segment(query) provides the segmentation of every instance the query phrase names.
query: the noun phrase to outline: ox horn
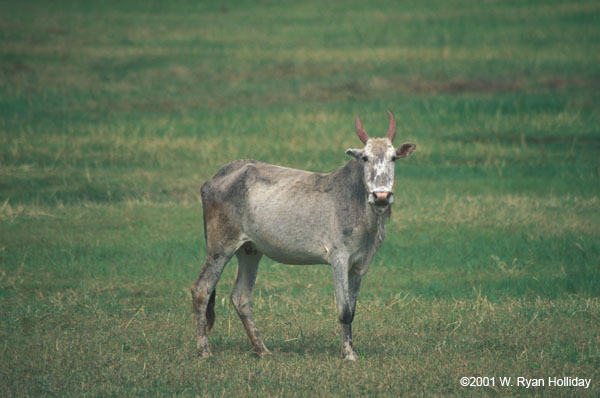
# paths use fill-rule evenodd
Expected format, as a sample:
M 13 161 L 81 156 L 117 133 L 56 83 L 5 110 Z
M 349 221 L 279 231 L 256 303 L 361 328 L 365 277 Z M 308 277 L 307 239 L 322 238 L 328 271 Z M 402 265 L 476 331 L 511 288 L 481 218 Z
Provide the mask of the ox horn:
M 357 135 L 365 145 L 370 138 L 364 129 L 362 125 L 358 116 L 355 117 L 355 123 Z
M 393 142 L 396 132 L 396 124 L 394 119 L 390 111 L 388 109 L 387 114 L 388 112 L 389 122 L 389 126 L 387 134 L 387 138 L 392 142 Z

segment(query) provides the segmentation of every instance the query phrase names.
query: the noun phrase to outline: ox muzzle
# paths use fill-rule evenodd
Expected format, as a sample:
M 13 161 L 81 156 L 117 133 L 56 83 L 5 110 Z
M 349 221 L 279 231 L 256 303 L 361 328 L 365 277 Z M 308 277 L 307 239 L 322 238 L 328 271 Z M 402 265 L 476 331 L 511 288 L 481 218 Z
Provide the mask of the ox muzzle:
M 393 192 L 387 191 L 374 191 L 376 192 L 372 192 L 369 198 L 369 202 L 373 204 L 378 207 L 385 207 L 393 203 Z

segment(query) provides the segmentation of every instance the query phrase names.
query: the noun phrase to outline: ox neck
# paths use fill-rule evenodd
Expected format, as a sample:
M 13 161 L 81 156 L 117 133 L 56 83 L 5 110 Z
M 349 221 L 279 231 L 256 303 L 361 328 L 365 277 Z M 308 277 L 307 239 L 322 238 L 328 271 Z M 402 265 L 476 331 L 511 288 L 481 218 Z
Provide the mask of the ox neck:
M 364 166 L 362 162 L 355 159 L 351 159 L 341 168 L 332 174 L 333 178 L 338 181 L 344 181 L 342 195 L 347 200 L 350 211 L 350 216 L 355 227 L 361 226 L 366 227 L 365 243 L 368 250 L 367 257 L 372 258 L 384 240 L 386 235 L 385 225 L 391 214 L 391 206 L 386 209 L 382 214 L 377 214 L 368 201 L 368 192 L 365 186 L 364 179 Z M 348 217 L 347 213 L 342 217 Z
M 359 206 L 365 209 L 365 213 L 368 219 L 375 223 L 385 222 L 390 217 L 391 211 L 391 206 L 387 208 L 387 210 L 381 214 L 377 214 L 370 204 L 368 202 L 368 196 L 369 194 L 365 186 L 364 177 L 364 167 L 362 161 L 352 158 L 343 167 L 334 172 L 334 176 L 346 181 L 345 187 L 347 192 L 344 196 L 353 201 L 357 201 L 361 204 Z

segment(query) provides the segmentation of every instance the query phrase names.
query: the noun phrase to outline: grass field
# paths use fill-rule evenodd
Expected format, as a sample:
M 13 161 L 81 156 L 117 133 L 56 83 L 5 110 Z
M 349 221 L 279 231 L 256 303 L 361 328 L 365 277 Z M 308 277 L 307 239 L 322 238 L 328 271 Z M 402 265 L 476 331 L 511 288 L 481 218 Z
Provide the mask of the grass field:
M 596 1 L 381 1 L 367 2 L 278 1 L 236 2 L 81 1 L 0 3 L 0 396 L 324 396 L 599 396 L 600 388 L 600 4 Z M 189 289 L 203 262 L 204 244 L 199 186 L 229 160 L 250 157 L 284 166 L 329 172 L 346 163 L 345 148 L 359 146 L 352 120 L 358 113 L 371 136 L 385 135 L 389 108 L 399 124 L 398 142 L 416 142 L 416 154 L 397 165 L 396 200 L 387 238 L 363 283 L 354 326 L 358 363 L 342 363 L 331 273 L 327 266 L 290 267 L 263 259 L 254 295 L 254 316 L 272 356 L 258 359 L 228 298 L 236 272 L 235 260 L 227 267 L 217 288 L 216 325 L 210 337 L 214 358 L 197 359 Z M 517 386 L 517 378 L 577 377 L 591 379 L 590 388 Z M 460 387 L 461 376 L 495 377 L 494 387 Z M 500 377 L 512 377 L 512 386 L 500 386 Z

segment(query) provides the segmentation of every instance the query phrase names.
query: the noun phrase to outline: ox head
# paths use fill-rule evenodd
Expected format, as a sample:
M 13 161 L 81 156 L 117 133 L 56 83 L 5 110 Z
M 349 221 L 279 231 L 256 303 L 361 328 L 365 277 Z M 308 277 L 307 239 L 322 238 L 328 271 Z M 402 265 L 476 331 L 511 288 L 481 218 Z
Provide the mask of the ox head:
M 396 148 L 392 145 L 396 132 L 396 124 L 391 113 L 388 110 L 389 122 L 388 135 L 384 138 L 372 138 L 367 135 L 357 115 L 355 120 L 356 130 L 359 137 L 365 145 L 363 149 L 347 149 L 345 153 L 359 160 L 363 163 L 363 181 L 368 194 L 368 201 L 378 215 L 386 211 L 388 207 L 393 201 L 393 190 L 395 173 L 394 166 L 395 160 L 407 157 L 414 151 L 416 145 L 410 143 L 406 143 Z

